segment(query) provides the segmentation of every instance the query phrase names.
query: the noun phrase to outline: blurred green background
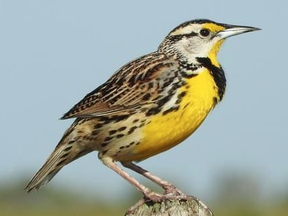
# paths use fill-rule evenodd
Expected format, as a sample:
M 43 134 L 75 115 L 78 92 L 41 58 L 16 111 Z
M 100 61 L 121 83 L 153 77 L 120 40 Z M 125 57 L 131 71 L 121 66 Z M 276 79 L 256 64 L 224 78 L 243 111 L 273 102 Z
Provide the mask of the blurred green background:
M 23 189 L 28 179 L 24 179 L 18 178 L 17 181 L 2 183 L 0 191 L 0 216 L 15 216 L 20 215 L 25 216 L 52 215 L 56 216 L 65 215 L 74 216 L 78 215 L 85 216 L 92 216 L 99 215 L 103 216 L 124 215 L 127 209 L 134 204 L 141 198 L 139 193 L 132 187 L 128 188 L 126 195 L 117 194 L 107 197 L 105 195 L 105 189 L 110 185 L 103 185 L 103 190 L 98 194 L 84 193 L 80 191 L 76 191 L 64 185 L 53 185 L 53 187 L 46 187 L 39 191 L 33 191 L 28 195 Z M 211 208 L 215 215 L 224 216 L 286 216 L 288 211 L 288 188 L 284 191 L 267 195 L 261 194 L 261 182 L 254 176 L 249 174 L 239 176 L 230 174 L 222 174 L 211 188 L 216 188 L 211 194 L 210 199 L 203 202 Z M 147 184 L 156 190 L 160 188 Z
M 140 194 L 126 182 L 98 161 L 96 153 L 89 154 L 64 168 L 48 185 L 39 191 L 26 194 L 23 190 L 28 181 L 40 167 L 53 149 L 72 120 L 58 121 L 58 119 L 85 95 L 107 80 L 119 67 L 133 59 L 155 50 L 168 32 L 181 23 L 195 18 L 206 18 L 230 24 L 255 26 L 264 30 L 229 38 L 219 53 L 219 60 L 226 72 L 228 81 L 227 92 L 223 101 L 211 114 L 197 131 L 180 145 L 171 150 L 141 162 L 140 166 L 177 185 L 183 191 L 199 198 L 212 209 L 216 216 L 288 216 L 288 210 L 288 138 L 287 133 L 288 111 L 287 35 L 288 1 L 243 0 L 239 1 L 217 0 L 184 0 L 106 1 L 84 0 L 0 0 L 0 117 L 0 216 L 27 215 L 123 215 L 127 208 L 140 199 Z M 129 172 L 143 183 L 157 189 L 147 181 L 133 173 Z

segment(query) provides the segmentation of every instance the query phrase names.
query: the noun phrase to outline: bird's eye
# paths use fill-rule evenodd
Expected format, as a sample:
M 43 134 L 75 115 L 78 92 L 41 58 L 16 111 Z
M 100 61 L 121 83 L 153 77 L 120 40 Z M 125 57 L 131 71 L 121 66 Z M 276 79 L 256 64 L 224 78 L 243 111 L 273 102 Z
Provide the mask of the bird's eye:
M 203 37 L 208 37 L 210 35 L 210 31 L 207 29 L 201 29 L 200 31 L 200 35 Z

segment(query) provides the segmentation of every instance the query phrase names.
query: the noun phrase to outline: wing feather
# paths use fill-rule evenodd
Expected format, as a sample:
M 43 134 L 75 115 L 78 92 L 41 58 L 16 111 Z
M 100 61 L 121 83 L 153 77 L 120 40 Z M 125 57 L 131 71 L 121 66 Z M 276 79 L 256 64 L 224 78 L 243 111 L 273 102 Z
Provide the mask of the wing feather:
M 121 68 L 105 83 L 87 95 L 61 118 L 64 119 L 78 117 L 95 117 L 121 113 L 122 112 L 129 112 L 142 107 L 148 104 L 152 104 L 162 99 L 160 98 L 165 96 L 165 92 L 167 93 L 164 88 L 168 88 L 170 82 L 171 84 L 178 73 L 179 67 L 178 63 L 172 58 L 167 57 L 162 54 L 155 52 L 148 55 L 144 56 L 129 63 Z

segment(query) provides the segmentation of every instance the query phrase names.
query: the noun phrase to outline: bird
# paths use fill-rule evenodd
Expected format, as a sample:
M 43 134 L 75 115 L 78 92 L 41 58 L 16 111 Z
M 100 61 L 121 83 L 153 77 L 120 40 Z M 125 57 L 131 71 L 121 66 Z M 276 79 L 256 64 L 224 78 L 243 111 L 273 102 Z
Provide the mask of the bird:
M 121 176 L 140 191 L 146 199 L 154 201 L 181 196 L 185 194 L 171 183 L 164 180 L 144 169 L 136 163 L 168 150 L 182 142 L 196 130 L 214 108 L 224 97 L 226 86 L 226 79 L 224 71 L 217 59 L 218 52 L 224 41 L 229 37 L 261 29 L 253 27 L 225 24 L 206 19 L 195 19 L 181 24 L 172 30 L 160 44 L 157 50 L 131 61 L 120 68 L 104 83 L 88 94 L 68 111 L 60 119 L 75 119 L 71 126 L 67 129 L 57 145 L 44 164 L 27 185 L 25 189 L 29 192 L 34 189 L 38 189 L 47 183 L 67 164 L 93 151 L 98 151 L 98 158 L 108 167 Z M 132 170 L 144 176 L 163 188 L 164 193 L 160 194 L 153 191 L 139 182 L 120 167 L 119 162 L 124 167 Z

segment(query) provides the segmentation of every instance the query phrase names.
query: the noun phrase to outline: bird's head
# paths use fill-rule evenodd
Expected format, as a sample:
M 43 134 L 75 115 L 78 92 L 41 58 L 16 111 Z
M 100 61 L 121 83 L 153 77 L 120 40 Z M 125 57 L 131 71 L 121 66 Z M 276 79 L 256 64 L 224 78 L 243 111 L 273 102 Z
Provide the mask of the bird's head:
M 240 34 L 257 30 L 261 30 L 259 28 L 244 26 L 229 25 L 227 24 L 219 23 L 209 20 L 199 19 L 186 22 L 180 25 L 171 31 L 161 44 L 158 51 L 161 51 L 176 54 L 178 57 L 186 59 L 189 63 L 193 63 L 197 64 L 197 58 L 204 58 L 208 57 L 215 66 L 219 66 L 219 63 L 217 61 L 217 54 L 224 40 L 229 37 Z

